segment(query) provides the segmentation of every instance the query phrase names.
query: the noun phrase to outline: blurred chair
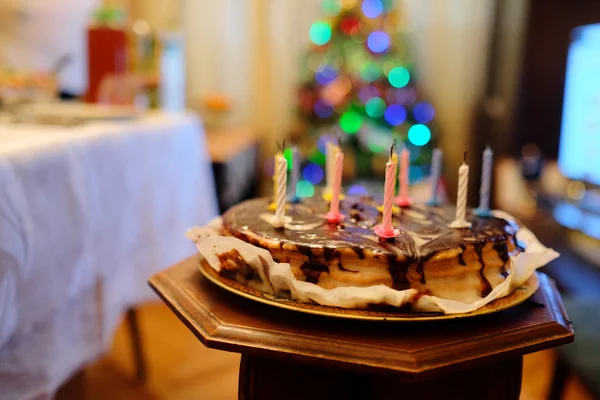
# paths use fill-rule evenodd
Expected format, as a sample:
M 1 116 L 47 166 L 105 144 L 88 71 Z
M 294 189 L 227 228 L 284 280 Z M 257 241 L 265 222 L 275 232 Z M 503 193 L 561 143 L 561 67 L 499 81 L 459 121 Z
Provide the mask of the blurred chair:
M 575 342 L 558 348 L 558 358 L 555 368 L 549 400 L 561 400 L 567 378 L 571 375 L 576 375 L 594 397 L 600 399 L 600 296 L 591 298 L 565 298 L 564 303 L 576 332 Z

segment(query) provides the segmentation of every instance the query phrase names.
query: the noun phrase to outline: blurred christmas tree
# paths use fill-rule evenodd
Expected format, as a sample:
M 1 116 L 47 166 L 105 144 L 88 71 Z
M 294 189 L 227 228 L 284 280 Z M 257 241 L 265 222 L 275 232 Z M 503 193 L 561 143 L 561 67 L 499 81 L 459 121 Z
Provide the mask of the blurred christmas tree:
M 415 83 L 413 63 L 402 34 L 403 28 L 400 11 L 390 0 L 323 0 L 324 18 L 313 23 L 309 32 L 312 45 L 304 60 L 302 83 L 299 89 L 298 110 L 301 123 L 296 139 L 300 144 L 309 164 L 304 167 L 315 171 L 315 165 L 324 165 L 325 142 L 332 136 L 341 134 L 347 162 L 345 174 L 347 178 L 382 176 L 384 166 L 391 143 L 395 140 L 406 145 L 411 152 L 411 182 L 416 183 L 429 173 L 429 165 L 435 132 L 433 121 L 435 112 L 433 106 L 423 98 Z M 309 174 L 305 179 L 316 183 Z

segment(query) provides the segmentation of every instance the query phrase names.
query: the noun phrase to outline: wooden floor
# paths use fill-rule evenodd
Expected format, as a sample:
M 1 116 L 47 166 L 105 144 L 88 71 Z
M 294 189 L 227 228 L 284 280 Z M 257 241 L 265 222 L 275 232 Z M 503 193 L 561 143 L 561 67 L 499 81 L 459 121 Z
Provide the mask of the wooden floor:
M 171 399 L 232 400 L 237 398 L 237 387 L 239 355 L 220 351 L 206 349 L 164 305 L 156 303 L 144 306 L 139 309 L 144 350 L 148 366 L 148 382 L 144 385 L 137 385 L 133 379 L 134 373 L 128 332 L 123 324 L 117 331 L 112 348 L 106 356 L 86 368 L 84 372 L 85 400 L 161 400 Z M 525 356 L 523 384 L 521 400 L 545 400 L 550 382 L 554 356 L 552 350 Z M 572 379 L 567 384 L 564 400 L 593 400 L 577 380 Z

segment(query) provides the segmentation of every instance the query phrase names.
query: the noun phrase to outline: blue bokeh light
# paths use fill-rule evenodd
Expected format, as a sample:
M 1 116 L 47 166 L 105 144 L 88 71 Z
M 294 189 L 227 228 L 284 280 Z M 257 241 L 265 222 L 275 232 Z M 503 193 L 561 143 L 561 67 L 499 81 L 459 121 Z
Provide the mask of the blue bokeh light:
M 408 134 L 408 138 L 410 142 L 416 146 L 424 146 L 430 141 L 431 137 L 431 133 L 428 127 L 424 125 L 420 124 L 415 124 L 409 129 Z
M 333 81 L 337 76 L 337 71 L 332 67 L 328 65 L 321 65 L 315 73 L 315 80 L 322 85 L 326 85 Z
M 347 193 L 349 195 L 357 196 L 364 195 L 368 195 L 368 193 L 367 189 L 363 186 L 359 184 L 355 184 L 348 188 Z
M 410 166 L 409 169 L 409 181 L 411 184 L 415 184 L 421 182 L 424 178 L 424 174 L 422 168 L 418 166 Z
M 406 119 L 407 114 L 405 109 L 402 105 L 398 104 L 393 104 L 388 106 L 385 112 L 384 117 L 385 119 L 390 125 L 395 126 L 402 124 Z
M 362 10 L 364 15 L 369 18 L 375 18 L 379 16 L 383 11 L 383 3 L 379 0 L 364 0 L 362 4 Z
M 334 108 L 330 105 L 321 100 L 317 100 L 314 105 L 314 110 L 315 114 L 321 118 L 327 118 L 332 116 L 334 112 Z
M 368 37 L 367 41 L 367 45 L 370 50 L 375 53 L 379 53 L 383 52 L 388 49 L 390 43 L 390 39 L 388 34 L 384 32 L 380 31 L 373 31 Z
M 431 104 L 426 102 L 422 102 L 415 105 L 413 112 L 414 117 L 416 121 L 422 124 L 428 123 L 432 121 L 435 115 L 435 109 Z
M 323 180 L 324 174 L 323 169 L 319 165 L 310 163 L 303 170 L 303 178 L 307 181 L 314 185 L 318 184 Z

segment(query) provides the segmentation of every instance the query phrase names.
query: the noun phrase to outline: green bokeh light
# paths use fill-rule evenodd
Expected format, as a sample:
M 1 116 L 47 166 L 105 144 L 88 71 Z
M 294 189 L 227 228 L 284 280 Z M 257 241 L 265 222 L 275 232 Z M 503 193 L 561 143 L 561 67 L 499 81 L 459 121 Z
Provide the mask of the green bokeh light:
M 360 71 L 360 75 L 362 79 L 368 82 L 372 82 L 376 80 L 380 77 L 381 73 L 381 71 L 379 67 L 374 63 L 367 63 Z
M 339 121 L 341 129 L 345 132 L 349 134 L 354 134 L 360 130 L 362 124 L 362 120 L 359 114 L 353 111 L 347 111 L 341 116 Z
M 325 22 L 314 22 L 310 28 L 309 34 L 312 42 L 318 45 L 323 45 L 329 42 L 331 38 L 331 33 L 332 33 L 330 25 Z
M 391 85 L 397 88 L 401 88 L 407 85 L 410 79 L 410 75 L 407 69 L 399 66 L 392 69 L 389 73 L 388 78 Z
M 319 150 L 316 150 L 307 157 L 307 159 L 311 162 L 322 166 L 325 164 L 326 158 L 325 154 L 320 152 Z
M 386 107 L 385 101 L 378 97 L 374 97 L 367 101 L 365 107 L 366 113 L 373 118 L 379 118 L 384 115 Z
M 329 16 L 334 16 L 338 15 L 341 10 L 341 7 L 340 0 L 324 0 L 322 4 L 322 9 L 325 14 Z
M 290 148 L 285 148 L 283 154 L 284 156 L 287 161 L 287 169 L 290 170 L 291 170 L 293 166 L 292 165 L 293 160 L 292 157 L 292 149 Z
M 303 180 L 301 180 L 297 182 L 296 187 L 296 193 L 298 197 L 303 198 L 310 197 L 314 196 L 314 186 L 309 181 Z

